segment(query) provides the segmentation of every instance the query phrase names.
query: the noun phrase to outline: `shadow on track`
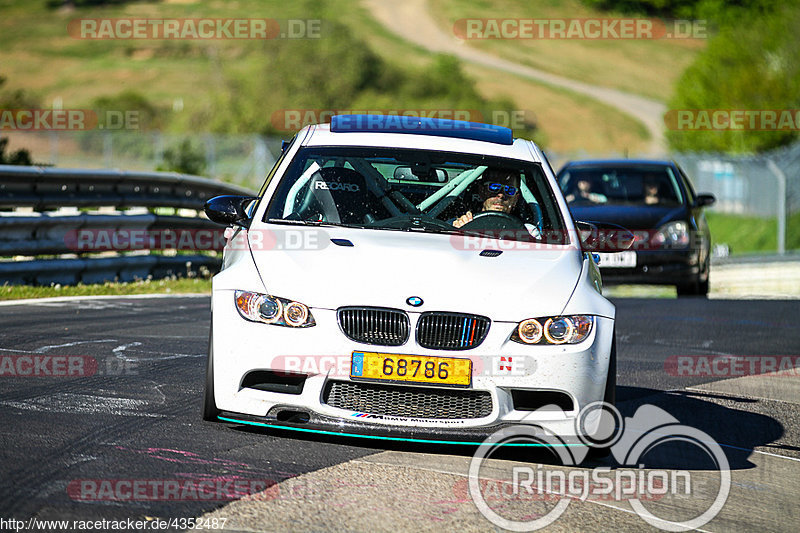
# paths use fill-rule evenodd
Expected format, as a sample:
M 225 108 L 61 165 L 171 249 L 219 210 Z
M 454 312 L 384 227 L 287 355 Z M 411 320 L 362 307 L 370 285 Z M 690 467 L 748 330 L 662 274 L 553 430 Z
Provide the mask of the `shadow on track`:
M 671 392 L 635 387 L 617 386 L 617 406 L 623 417 L 632 417 L 639 408 L 645 405 L 653 405 L 662 409 L 677 419 L 679 424 L 703 431 L 721 446 L 727 458 L 731 470 L 749 469 L 755 467 L 748 459 L 755 447 L 762 446 L 779 439 L 784 433 L 783 425 L 771 417 L 746 411 L 745 406 L 755 400 L 684 391 Z M 434 444 L 372 440 L 354 437 L 312 434 L 288 430 L 232 425 L 238 431 L 255 434 L 265 434 L 294 440 L 300 447 L 305 442 L 326 443 L 334 445 L 356 446 L 378 452 L 387 450 L 416 453 L 451 455 L 469 457 L 475 453 L 477 446 L 460 444 Z M 692 470 L 703 470 L 713 466 L 706 455 L 682 442 L 660 444 L 638 462 L 647 468 L 666 468 Z M 557 454 L 545 448 L 507 448 L 491 455 L 495 458 L 525 462 L 552 464 L 558 462 Z M 586 461 L 585 466 L 618 466 L 613 456 L 593 461 Z M 712 398 L 742 403 L 743 409 L 725 407 L 708 400 Z

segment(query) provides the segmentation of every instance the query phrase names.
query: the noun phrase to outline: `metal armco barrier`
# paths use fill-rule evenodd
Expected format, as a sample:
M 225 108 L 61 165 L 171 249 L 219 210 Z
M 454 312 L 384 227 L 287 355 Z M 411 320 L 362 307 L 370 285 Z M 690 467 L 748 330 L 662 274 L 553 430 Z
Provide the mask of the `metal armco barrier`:
M 193 250 L 218 251 L 222 249 L 224 228 L 220 225 L 199 217 L 162 216 L 153 214 L 127 215 L 80 214 L 76 215 L 58 215 L 42 214 L 38 216 L 0 216 L 0 256 L 26 256 L 115 251 L 126 251 L 173 248 L 186 251 Z M 202 238 L 195 238 L 199 232 L 203 233 Z
M 21 207 L 33 207 L 37 212 L 65 206 L 82 207 L 112 206 L 119 207 L 165 207 L 201 209 L 206 200 L 221 194 L 233 194 L 252 195 L 252 191 L 201 177 L 172 173 L 146 172 L 129 172 L 118 170 L 107 170 L 69 169 L 0 165 L 0 208 Z
M 0 262 L 0 282 L 11 284 L 47 285 L 53 284 L 70 285 L 80 283 L 101 283 L 107 281 L 117 281 L 126 282 L 149 278 L 158 279 L 174 275 L 181 277 L 191 273 L 202 273 L 202 266 L 214 273 L 219 269 L 220 260 L 214 257 L 201 255 L 185 255 L 169 256 L 150 254 L 144 255 L 81 259 L 43 259 L 39 260 Z
M 0 165 L 0 258 L 0 283 L 52 284 L 93 283 L 112 280 L 129 281 L 151 277 L 182 276 L 205 268 L 213 272 L 219 268 L 220 258 L 201 254 L 185 255 L 193 251 L 219 251 L 224 243 L 223 228 L 200 216 L 161 215 L 148 212 L 141 214 L 102 214 L 79 212 L 66 212 L 61 208 L 88 208 L 109 207 L 119 210 L 137 207 L 191 209 L 200 214 L 207 199 L 223 194 L 252 195 L 252 191 L 205 178 L 174 173 L 130 172 L 115 170 L 69 169 Z M 178 255 L 148 254 L 147 250 L 180 250 Z M 33 213 L 19 213 L 14 210 L 21 207 L 33 208 Z M 13 256 L 25 256 L 26 260 L 12 261 Z

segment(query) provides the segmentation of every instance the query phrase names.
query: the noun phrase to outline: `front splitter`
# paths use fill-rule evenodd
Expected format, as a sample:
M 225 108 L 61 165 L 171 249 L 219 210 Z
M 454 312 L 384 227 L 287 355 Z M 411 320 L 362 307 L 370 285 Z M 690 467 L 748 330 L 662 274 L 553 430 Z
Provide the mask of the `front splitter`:
M 339 437 L 350 437 L 380 441 L 411 442 L 425 444 L 435 444 L 480 446 L 492 434 L 502 429 L 517 426 L 526 428 L 526 432 L 519 434 L 531 441 L 530 428 L 541 434 L 543 439 L 548 439 L 547 433 L 535 426 L 506 423 L 476 428 L 433 428 L 413 426 L 385 426 L 361 423 L 344 419 L 327 417 L 311 413 L 308 421 L 300 423 L 284 422 L 272 417 L 259 417 L 236 413 L 223 412 L 216 417 L 219 421 L 250 426 L 260 427 Z M 520 442 L 512 441 L 495 444 L 496 446 L 515 447 L 553 447 L 554 444 L 546 442 Z M 581 446 L 582 444 L 565 443 L 558 446 Z

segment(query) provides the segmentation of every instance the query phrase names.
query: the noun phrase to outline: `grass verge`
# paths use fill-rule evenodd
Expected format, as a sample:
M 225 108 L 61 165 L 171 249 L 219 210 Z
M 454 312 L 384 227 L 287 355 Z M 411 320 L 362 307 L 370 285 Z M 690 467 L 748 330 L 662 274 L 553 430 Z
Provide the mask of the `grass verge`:
M 731 255 L 737 255 L 751 253 L 775 253 L 777 249 L 777 219 L 708 212 L 706 215 L 710 229 L 712 246 L 725 243 L 729 248 Z M 788 217 L 786 228 L 786 251 L 800 249 L 800 212 Z
M 163 294 L 185 294 L 196 293 L 211 294 L 211 280 L 200 278 L 179 278 L 178 279 L 144 280 L 124 283 L 114 282 L 108 282 L 100 284 L 79 284 L 72 286 L 63 286 L 59 285 L 45 286 L 7 285 L 0 286 L 0 300 L 8 300 L 76 296 L 116 295 Z
M 672 286 L 647 285 L 603 285 L 603 295 L 609 298 L 677 298 L 676 288 Z

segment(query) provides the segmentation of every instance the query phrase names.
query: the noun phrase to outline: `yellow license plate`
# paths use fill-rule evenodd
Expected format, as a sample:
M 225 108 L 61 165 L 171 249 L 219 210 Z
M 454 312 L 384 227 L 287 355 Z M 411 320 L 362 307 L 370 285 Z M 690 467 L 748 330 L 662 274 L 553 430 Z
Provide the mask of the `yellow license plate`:
M 368 352 L 352 352 L 350 376 L 356 378 L 410 382 L 458 386 L 467 386 L 471 385 L 472 363 L 471 359 L 409 355 L 387 354 Z

